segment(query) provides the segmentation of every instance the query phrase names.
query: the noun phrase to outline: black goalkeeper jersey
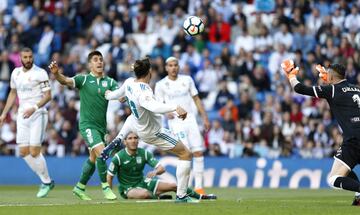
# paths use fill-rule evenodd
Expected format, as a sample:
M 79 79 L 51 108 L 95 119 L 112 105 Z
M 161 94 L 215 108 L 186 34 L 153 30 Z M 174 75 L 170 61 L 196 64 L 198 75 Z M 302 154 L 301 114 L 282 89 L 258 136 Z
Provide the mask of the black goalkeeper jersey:
M 325 98 L 328 102 L 332 113 L 335 118 L 340 126 L 343 132 L 343 136 L 344 142 L 355 138 L 360 140 L 360 88 L 357 86 L 349 83 L 345 80 L 344 80 L 336 84 L 327 85 L 323 86 L 315 86 L 309 87 L 304 85 L 300 83 L 295 86 L 294 89 L 297 93 L 312 96 L 319 98 Z

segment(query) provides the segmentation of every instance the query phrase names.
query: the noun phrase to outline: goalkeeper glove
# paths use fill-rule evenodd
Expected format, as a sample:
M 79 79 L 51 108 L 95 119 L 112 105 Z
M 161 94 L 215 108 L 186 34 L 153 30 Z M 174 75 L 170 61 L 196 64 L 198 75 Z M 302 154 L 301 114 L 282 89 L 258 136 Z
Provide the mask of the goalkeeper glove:
M 295 65 L 293 61 L 294 60 L 287 59 L 285 60 L 281 63 L 281 66 L 289 80 L 294 79 L 292 78 L 296 78 L 297 73 L 299 72 L 299 68 L 297 67 L 295 67 Z
M 319 72 L 319 76 L 326 84 L 328 80 L 328 73 L 324 67 L 319 64 L 316 66 L 316 70 Z

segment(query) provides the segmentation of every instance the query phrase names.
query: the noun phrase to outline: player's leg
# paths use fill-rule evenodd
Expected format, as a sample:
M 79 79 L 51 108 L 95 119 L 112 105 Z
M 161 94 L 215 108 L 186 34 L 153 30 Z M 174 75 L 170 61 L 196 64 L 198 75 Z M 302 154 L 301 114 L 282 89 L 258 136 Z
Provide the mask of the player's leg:
M 91 157 L 96 157 L 95 163 L 99 176 L 101 183 L 102 188 L 105 198 L 109 200 L 113 200 L 116 199 L 116 196 L 111 189 L 106 179 L 107 170 L 107 166 L 106 161 L 102 159 L 101 154 L 102 153 L 105 146 L 104 141 L 104 135 L 99 132 L 99 131 L 92 129 L 91 129 L 95 144 L 92 145 L 90 151 Z
M 96 168 L 95 166 L 96 156 L 90 153 L 90 154 L 87 160 L 83 163 L 82 170 L 79 182 L 77 183 L 73 189 L 73 193 L 81 199 L 84 200 L 91 200 L 91 198 L 85 193 L 85 189 L 88 182 L 94 173 Z
M 119 151 L 124 147 L 122 143 L 122 141 L 127 134 L 131 131 L 135 131 L 136 129 L 133 128 L 134 120 L 133 115 L 129 115 L 131 116 L 128 116 L 122 128 L 119 132 L 117 136 L 105 147 L 101 155 L 101 157 L 105 160 L 109 157 L 111 153 L 115 151 Z
M 46 160 L 41 152 L 41 145 L 44 139 L 45 134 L 48 121 L 48 116 L 46 112 L 35 112 L 30 118 L 30 135 L 29 140 L 30 148 L 30 154 L 33 158 L 35 163 L 36 171 L 40 178 L 42 182 L 37 197 L 45 197 L 54 186 L 54 181 L 50 177 L 48 171 Z
M 351 143 L 344 143 L 339 149 L 334 157 L 335 159 L 333 163 L 331 171 L 329 175 L 328 180 L 329 185 L 333 187 L 356 192 L 358 194 L 360 191 L 360 183 L 355 174 L 351 173 L 351 171 L 357 163 L 358 158 L 356 156 L 358 153 Z
M 193 170 L 195 183 L 194 185 L 196 192 L 200 193 L 201 194 L 205 194 L 205 192 L 203 188 L 204 168 L 204 159 L 203 152 L 205 148 L 203 139 L 201 135 L 200 130 L 195 119 L 194 118 L 193 123 L 186 128 L 187 130 L 187 134 L 189 142 L 189 148 L 193 154 Z
M 176 192 L 177 188 L 177 187 L 176 183 L 171 183 L 160 181 L 159 180 L 156 191 L 156 195 L 159 196 L 159 195 L 168 192 L 172 192 L 170 191 Z M 197 192 L 190 188 L 187 188 L 187 192 L 186 190 L 187 195 L 193 198 L 197 199 L 201 199 L 201 194 L 197 193 Z
M 147 189 L 143 188 L 132 188 L 134 189 L 130 189 L 127 193 L 127 198 L 130 199 L 152 199 L 153 197 L 149 191 Z

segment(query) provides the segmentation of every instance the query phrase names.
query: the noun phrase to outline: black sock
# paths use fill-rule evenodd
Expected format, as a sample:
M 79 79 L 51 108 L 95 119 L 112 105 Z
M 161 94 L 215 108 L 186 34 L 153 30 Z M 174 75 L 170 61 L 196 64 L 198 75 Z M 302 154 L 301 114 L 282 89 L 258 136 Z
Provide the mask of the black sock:
M 340 188 L 346 190 L 357 192 L 360 192 L 360 182 L 353 179 L 354 178 L 348 177 L 339 177 L 335 179 L 334 185 L 335 187 Z
M 359 180 L 355 172 L 354 171 L 350 171 L 348 175 L 346 176 L 352 178 L 353 180 L 354 178 L 354 180 L 359 182 Z

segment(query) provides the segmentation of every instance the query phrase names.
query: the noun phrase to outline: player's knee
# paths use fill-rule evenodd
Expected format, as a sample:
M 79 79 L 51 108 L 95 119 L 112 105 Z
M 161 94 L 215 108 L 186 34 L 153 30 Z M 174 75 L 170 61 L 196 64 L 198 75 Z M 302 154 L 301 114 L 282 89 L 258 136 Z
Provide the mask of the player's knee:
M 20 157 L 27 157 L 25 156 L 29 155 L 29 151 L 23 151 L 21 149 L 19 153 Z
M 180 154 L 179 158 L 183 160 L 191 160 L 192 158 L 192 154 L 189 149 L 185 148 L 184 149 Z
M 196 157 L 202 157 L 203 156 L 203 152 L 201 151 L 195 151 L 197 152 L 193 152 L 193 156 Z
M 35 158 L 39 156 L 40 152 L 36 151 L 30 151 L 30 155 Z
M 336 188 L 337 186 L 335 184 L 336 179 L 341 176 L 337 175 L 331 175 L 333 176 L 329 176 L 327 179 L 327 182 L 330 187 Z

